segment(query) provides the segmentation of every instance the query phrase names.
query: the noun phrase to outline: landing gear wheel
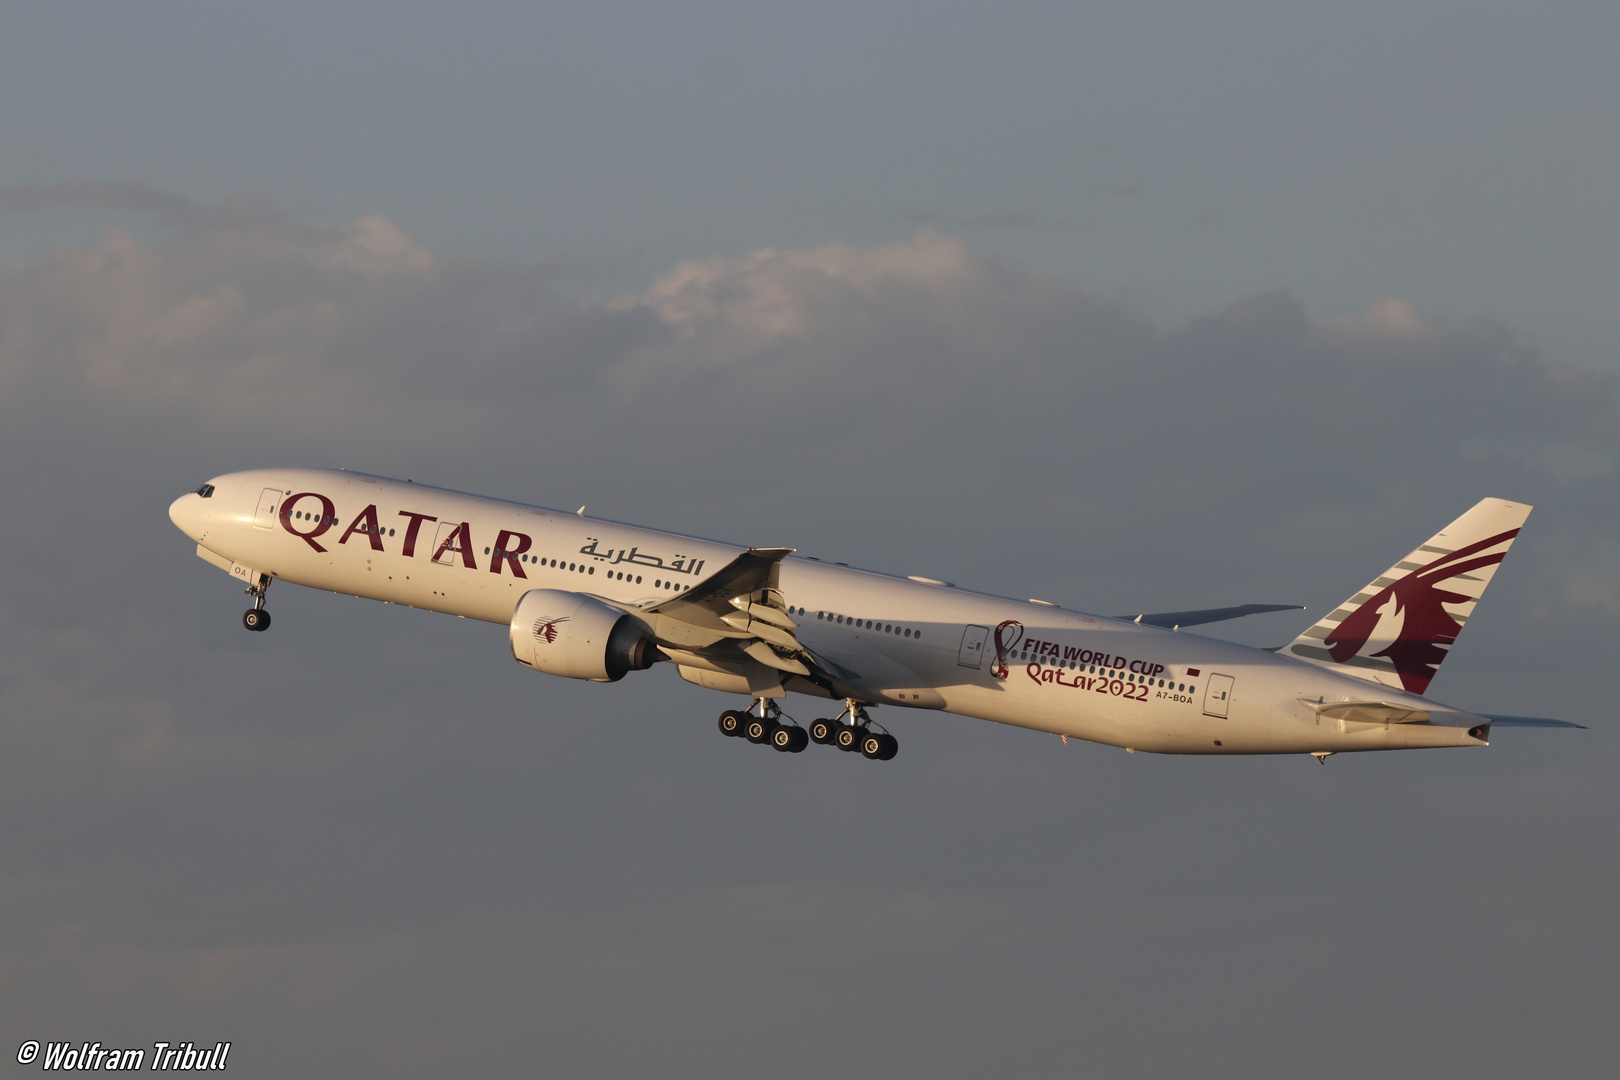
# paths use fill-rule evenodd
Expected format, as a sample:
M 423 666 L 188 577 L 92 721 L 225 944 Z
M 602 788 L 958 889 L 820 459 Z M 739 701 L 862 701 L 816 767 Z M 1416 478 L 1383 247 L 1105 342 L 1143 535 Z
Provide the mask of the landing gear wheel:
M 745 736 L 750 742 L 758 744 L 769 741 L 772 735 L 778 726 L 773 720 L 754 717 L 749 717 L 746 723 Z
M 269 627 L 271 620 L 270 613 L 264 609 L 267 592 L 272 580 L 269 575 L 260 574 L 255 581 L 244 590 L 245 594 L 254 598 L 254 607 L 245 612 L 242 620 L 245 628 L 250 631 L 264 631 Z
M 886 733 L 874 733 L 868 732 L 860 740 L 860 752 L 866 757 L 873 760 L 891 760 L 897 752 L 898 746 L 897 740 L 893 736 Z
M 809 734 L 802 728 L 794 727 L 790 729 L 792 733 L 792 741 L 787 748 L 787 752 L 794 753 L 799 753 L 806 749 L 810 741 Z
M 793 752 L 798 742 L 798 737 L 796 733 L 802 733 L 802 729 L 796 727 L 778 726 L 770 734 L 768 741 L 773 748 L 780 752 Z
M 728 737 L 736 737 L 743 734 L 743 727 L 747 718 L 747 714 L 734 710 L 727 710 L 720 715 L 718 725 L 722 734 Z
M 858 750 L 860 739 L 863 733 L 863 729 L 852 725 L 840 724 L 836 728 L 834 734 L 834 743 L 841 751 L 852 752 Z
M 825 719 L 818 719 L 812 722 L 808 730 L 808 740 L 821 745 L 826 745 L 833 742 L 835 733 L 835 725 L 833 721 Z

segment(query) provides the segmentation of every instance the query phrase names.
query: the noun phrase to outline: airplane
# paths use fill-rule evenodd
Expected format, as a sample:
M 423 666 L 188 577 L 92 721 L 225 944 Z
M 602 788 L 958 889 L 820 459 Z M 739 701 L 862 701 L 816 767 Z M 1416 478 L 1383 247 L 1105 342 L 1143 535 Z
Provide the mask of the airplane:
M 1184 632 L 1185 628 L 1298 605 L 1264 604 L 1108 617 L 972 591 L 932 577 L 896 576 L 795 554 L 791 547 L 751 548 L 556 510 L 343 470 L 270 469 L 220 475 L 172 502 L 170 520 L 197 544 L 197 555 L 244 583 L 254 602 L 241 621 L 250 632 L 268 629 L 267 591 L 276 580 L 506 625 L 513 659 L 533 671 L 604 683 L 668 662 L 688 683 L 752 700 L 719 716 L 722 733 L 795 754 L 814 742 L 882 761 L 895 757 L 899 742 L 871 713 L 878 708 L 943 711 L 1144 752 L 1180 754 L 1309 754 L 1321 761 L 1339 752 L 1486 745 L 1492 727 L 1581 727 L 1564 721 L 1473 713 L 1426 698 L 1425 691 L 1532 509 L 1523 503 L 1485 498 L 1289 643 L 1265 650 Z M 841 704 L 836 714 L 801 727 L 781 709 L 788 692 Z

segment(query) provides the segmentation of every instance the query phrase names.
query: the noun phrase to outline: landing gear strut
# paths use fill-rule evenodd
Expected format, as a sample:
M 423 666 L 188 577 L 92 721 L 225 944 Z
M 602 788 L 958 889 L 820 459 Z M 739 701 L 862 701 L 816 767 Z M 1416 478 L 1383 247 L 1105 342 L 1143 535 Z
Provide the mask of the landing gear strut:
M 245 593 L 255 598 L 254 607 L 246 611 L 242 618 L 243 625 L 247 630 L 261 632 L 267 629 L 271 623 L 270 613 L 265 608 L 266 594 L 271 581 L 270 575 L 260 574 L 256 583 L 246 588 Z
M 728 737 L 743 737 L 752 743 L 770 745 L 780 752 L 797 753 L 805 749 L 810 740 L 808 734 L 795 724 L 781 722 L 782 712 L 773 699 L 758 698 L 750 711 L 728 710 L 720 715 L 718 724 L 720 731 Z
M 891 760 L 898 752 L 898 741 L 886 732 L 873 732 L 870 727 L 870 720 L 861 704 L 852 700 L 847 702 L 845 710 L 833 719 L 820 719 L 813 722 L 809 730 L 809 740 L 825 745 L 832 745 L 846 752 L 859 752 L 872 760 Z M 848 723 L 842 722 L 845 715 L 851 717 Z
M 750 710 L 728 710 L 720 715 L 718 725 L 721 733 L 729 737 L 742 737 L 753 743 L 770 745 L 780 752 L 799 753 L 811 742 L 835 746 L 848 752 L 858 752 L 872 760 L 891 760 L 898 751 L 898 741 L 887 732 L 873 731 L 863 705 L 851 699 L 834 719 L 819 719 L 812 722 L 807 730 L 791 722 L 783 723 L 781 709 L 773 699 L 758 698 Z M 851 722 L 842 722 L 847 715 Z

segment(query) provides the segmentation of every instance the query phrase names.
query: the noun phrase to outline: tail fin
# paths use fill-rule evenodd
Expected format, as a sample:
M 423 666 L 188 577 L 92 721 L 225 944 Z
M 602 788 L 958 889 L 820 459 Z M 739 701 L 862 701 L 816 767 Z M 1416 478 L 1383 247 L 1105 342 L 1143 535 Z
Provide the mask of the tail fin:
M 1389 686 L 1399 686 L 1412 693 L 1423 694 L 1533 508 L 1499 499 L 1484 499 L 1280 651 L 1289 656 Z

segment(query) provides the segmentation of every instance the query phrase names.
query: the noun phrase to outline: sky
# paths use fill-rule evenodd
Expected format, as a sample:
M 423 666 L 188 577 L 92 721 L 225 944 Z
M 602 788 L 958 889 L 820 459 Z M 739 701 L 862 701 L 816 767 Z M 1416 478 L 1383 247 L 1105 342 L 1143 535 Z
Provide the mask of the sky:
M 25 1040 L 233 1042 L 230 1069 L 247 1076 L 983 1076 L 1502 1077 L 1599 1074 L 1615 1060 L 1617 811 L 1610 655 L 1620 627 L 1620 219 L 1612 211 L 1620 19 L 1611 5 L 1252 3 L 1055 5 L 387 5 L 93 4 L 20 7 L 0 45 L 0 476 L 11 507 L 0 548 L 0 1062 Z M 1161 758 L 934 713 L 886 717 L 901 754 L 882 764 L 820 750 L 783 756 L 719 736 L 714 717 L 736 701 L 687 685 L 664 665 L 603 687 L 530 674 L 511 663 L 503 628 L 278 584 L 270 633 L 241 632 L 242 593 L 170 525 L 167 503 L 215 474 L 276 464 L 346 467 L 830 559 L 1108 614 L 1262 602 L 1309 606 L 1208 629 L 1256 645 L 1279 645 L 1485 495 L 1537 506 L 1430 694 L 1463 709 L 1567 718 L 1590 731 L 1498 731 L 1490 749 L 1294 758 Z

